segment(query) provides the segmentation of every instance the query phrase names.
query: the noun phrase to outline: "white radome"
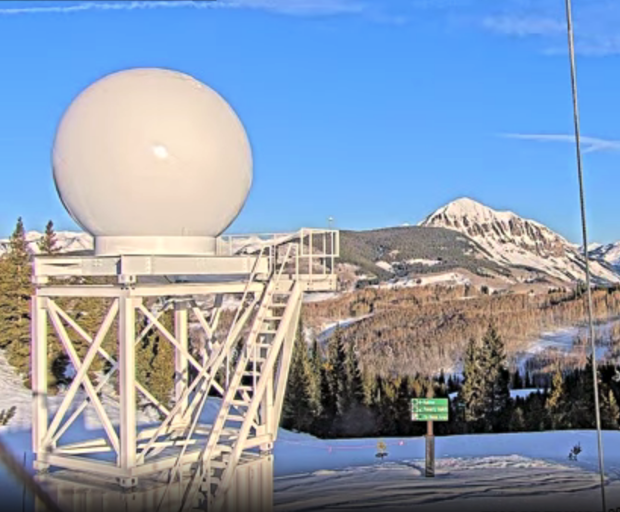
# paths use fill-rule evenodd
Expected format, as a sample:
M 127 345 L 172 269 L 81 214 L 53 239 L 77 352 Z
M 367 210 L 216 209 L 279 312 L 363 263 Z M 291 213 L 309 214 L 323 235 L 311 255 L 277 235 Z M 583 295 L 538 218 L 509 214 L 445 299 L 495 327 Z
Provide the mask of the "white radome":
M 95 238 L 95 253 L 99 255 L 114 254 L 207 254 L 214 252 L 215 240 L 235 219 L 243 207 L 252 183 L 252 154 L 246 133 L 236 114 L 221 96 L 199 81 L 181 72 L 152 68 L 139 68 L 113 73 L 89 86 L 69 106 L 58 127 L 52 154 L 54 180 L 63 205 L 76 222 Z

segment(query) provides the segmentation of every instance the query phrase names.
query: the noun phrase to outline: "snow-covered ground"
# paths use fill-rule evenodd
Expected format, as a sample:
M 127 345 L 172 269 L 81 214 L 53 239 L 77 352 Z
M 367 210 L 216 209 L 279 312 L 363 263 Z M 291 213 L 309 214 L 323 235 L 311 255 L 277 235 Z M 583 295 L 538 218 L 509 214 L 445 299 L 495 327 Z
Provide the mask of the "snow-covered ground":
M 575 326 L 556 330 L 543 333 L 535 340 L 530 343 L 525 350 L 515 354 L 514 358 L 518 367 L 523 371 L 527 362 L 546 352 L 554 351 L 559 354 L 568 354 L 575 349 L 575 341 L 580 337 L 587 341 L 587 327 L 583 326 Z M 604 360 L 608 358 L 610 354 L 609 338 L 611 334 L 611 328 L 619 322 L 619 320 L 613 320 L 609 322 L 595 326 L 595 339 L 597 343 L 596 355 L 598 360 Z M 584 349 L 589 355 L 590 347 L 588 343 Z
M 372 314 L 366 315 L 344 319 L 324 325 L 321 331 L 316 338 L 319 343 L 325 343 L 338 327 L 343 328 L 347 327 L 353 324 L 370 317 Z
M 424 478 L 424 438 L 399 438 L 385 439 L 388 455 L 382 462 L 376 456 L 378 439 L 320 440 L 308 435 L 281 430 L 275 446 L 274 497 L 277 512 L 324 510 L 346 510 L 513 511 L 600 511 L 595 432 L 583 431 L 440 437 L 436 439 L 436 479 Z M 30 450 L 31 428 L 30 396 L 0 356 L 0 409 L 14 404 L 18 408 L 15 420 L 7 427 L 0 427 L 0 436 L 19 461 L 32 462 Z M 620 505 L 620 432 L 604 432 L 609 510 Z M 0 469 L 0 494 L 7 511 L 21 506 L 22 488 Z M 99 428 L 95 415 L 89 414 L 73 428 L 73 437 Z M 211 400 L 202 418 L 212 422 L 219 403 Z M 578 443 L 582 449 L 578 462 L 568 461 L 568 453 Z M 114 402 L 110 399 L 103 401 L 107 410 L 114 412 Z M 140 415 L 141 424 L 149 421 L 148 416 Z M 51 402 L 57 404 L 62 397 L 54 397 Z
M 415 277 L 409 277 L 401 279 L 397 279 L 379 284 L 370 286 L 373 288 L 386 289 L 407 288 L 442 284 L 448 286 L 466 285 L 471 284 L 471 280 L 461 272 L 450 271 L 441 273 L 420 275 Z

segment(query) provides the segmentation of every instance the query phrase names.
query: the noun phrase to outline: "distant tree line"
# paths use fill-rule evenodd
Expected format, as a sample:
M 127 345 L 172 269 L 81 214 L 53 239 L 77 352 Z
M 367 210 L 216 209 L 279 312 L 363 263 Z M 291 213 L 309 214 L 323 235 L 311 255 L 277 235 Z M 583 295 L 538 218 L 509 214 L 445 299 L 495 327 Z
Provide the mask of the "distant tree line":
M 494 326 L 490 326 L 482 338 L 469 340 L 465 353 L 462 379 L 441 375 L 431 378 L 420 376 L 377 376 L 362 371 L 353 346 L 345 342 L 340 328 L 329 339 L 323 354 L 316 341 L 309 347 L 301 335 L 297 338 L 284 406 L 282 427 L 308 433 L 323 438 L 397 436 L 418 436 L 426 433 L 426 424 L 411 422 L 411 398 L 446 397 L 454 393 L 450 403 L 450 421 L 435 424 L 436 435 L 446 435 L 576 429 L 590 429 L 595 427 L 595 417 L 591 359 L 581 368 L 563 371 L 558 367 L 549 386 L 511 397 L 511 390 L 532 386 L 530 376 L 508 371 L 504 342 Z M 613 365 L 600 365 L 599 370 L 599 389 L 603 429 L 619 429 L 620 375 Z
M 533 295 L 518 293 L 499 295 L 487 295 L 474 287 L 465 285 L 450 287 L 416 287 L 401 289 L 367 289 L 341 295 L 334 299 L 304 304 L 303 318 L 307 327 L 318 334 L 328 324 L 347 318 L 359 318 L 344 330 L 343 334 L 348 344 L 355 344 L 360 363 L 367 371 L 384 376 L 396 374 L 414 377 L 419 374 L 430 376 L 437 374 L 441 368 L 449 368 L 463 356 L 469 338 L 482 338 L 488 325 L 492 323 L 502 337 L 509 357 L 524 349 L 543 332 L 578 324 L 586 319 L 587 312 L 581 289 L 557 289 L 552 292 Z M 620 289 L 607 287 L 593 290 L 594 319 L 603 322 L 620 316 Z

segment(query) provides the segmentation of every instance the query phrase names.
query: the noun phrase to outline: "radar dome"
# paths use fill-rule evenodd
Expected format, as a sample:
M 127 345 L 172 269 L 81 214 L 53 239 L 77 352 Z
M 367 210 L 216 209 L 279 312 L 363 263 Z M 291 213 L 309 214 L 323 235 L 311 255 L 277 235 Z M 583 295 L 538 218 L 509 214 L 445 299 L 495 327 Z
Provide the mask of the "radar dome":
M 252 184 L 252 154 L 246 133 L 236 114 L 220 95 L 191 76 L 171 70 L 143 68 L 117 72 L 100 79 L 80 93 L 66 111 L 57 130 L 52 155 L 54 180 L 62 202 L 75 221 L 95 238 L 95 254 L 213 254 L 216 238 L 234 221 L 244 204 Z

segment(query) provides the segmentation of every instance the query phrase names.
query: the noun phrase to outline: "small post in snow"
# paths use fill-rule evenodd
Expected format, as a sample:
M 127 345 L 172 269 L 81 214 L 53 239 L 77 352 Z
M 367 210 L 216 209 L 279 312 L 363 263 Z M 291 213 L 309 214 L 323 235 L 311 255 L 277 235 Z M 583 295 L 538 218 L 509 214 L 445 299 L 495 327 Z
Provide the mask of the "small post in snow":
M 426 456 L 425 475 L 427 478 L 431 478 L 435 476 L 435 439 L 433 429 L 433 421 L 429 420 L 427 423 L 426 448 Z

